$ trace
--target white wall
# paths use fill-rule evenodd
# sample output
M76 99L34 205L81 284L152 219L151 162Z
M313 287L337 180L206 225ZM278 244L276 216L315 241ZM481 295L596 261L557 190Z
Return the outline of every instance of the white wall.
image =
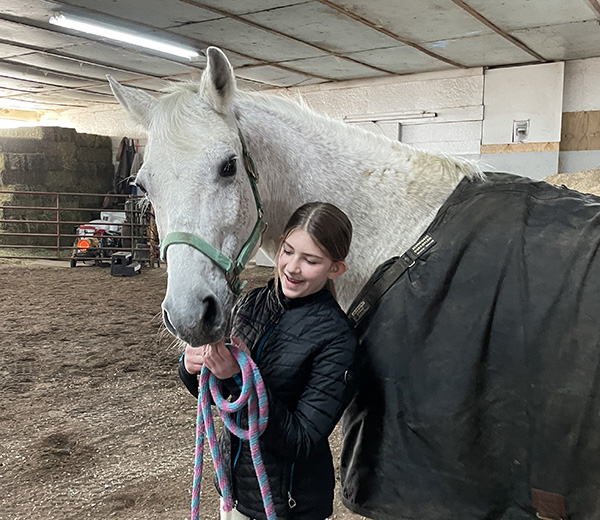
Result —
M114 137L117 141L117 145L121 137L140 138L145 137L144 132L139 128L132 124L125 111L120 105L111 105L89 110L73 109L67 110L62 113L65 119L69 120L78 132L109 136Z
M437 117L430 119L418 119L393 123L363 123L367 128L426 150L460 155L481 160L484 169L510 172L538 179L558 173L558 144L560 140L564 67L563 62L531 66L504 68L485 71L479 69L442 71L367 82L350 82L332 85L310 86L287 90L287 95L301 97L313 108L338 118L384 113L398 113L417 110L435 112ZM519 153L480 153L483 144L498 145L512 143L513 120L526 119L530 121L530 131L526 143L555 143L555 149L550 151L530 151Z
M478 156L481 137L481 122L483 118L483 69L476 68L467 70L452 70L365 81L344 82L340 84L307 86L288 90L285 94L293 98L299 97L316 110L337 118L364 116L371 114L412 112L417 111L436 112L436 117L429 119L399 119L396 123L385 122L360 124L372 131L430 151Z
M573 112L591 110L600 110L600 58L589 58L591 59L569 61L565 63L564 99L563 104L563 112Z
M482 131L482 162L488 170L511 172L535 179L542 179L549 175L559 173L559 145L561 138L561 129L564 75L564 62L515 67L509 67L489 70L485 72L484 103L485 110ZM514 134L514 126L517 121L528 123L528 134L519 140Z
M482 154L480 160L483 170L487 171L506 172L516 174L536 180L541 180L548 176L558 173L559 167L559 153L557 152L521 152L494 154Z

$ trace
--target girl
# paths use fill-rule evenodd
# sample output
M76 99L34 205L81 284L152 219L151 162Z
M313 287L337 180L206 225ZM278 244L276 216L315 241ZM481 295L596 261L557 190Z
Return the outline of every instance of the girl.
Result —
M280 242L274 277L266 287L255 289L242 298L233 310L232 341L240 348L247 349L259 368L267 389L269 406L268 426L260 438L260 446L278 519L299 520L323 520L332 514L335 477L328 438L349 401L355 386L351 373L357 343L350 323L334 298L333 280L349 269L344 260L351 245L352 225L344 212L329 203L316 202L302 205L290 218ZM266 516L247 441L241 441L224 429L220 441L221 452L233 491L236 507L232 513L221 512L221 519L264 520ZM199 394L197 376L204 363L235 396L239 395L239 387L232 376L240 372L240 367L222 342L195 348L188 346L178 368L181 378L193 395Z

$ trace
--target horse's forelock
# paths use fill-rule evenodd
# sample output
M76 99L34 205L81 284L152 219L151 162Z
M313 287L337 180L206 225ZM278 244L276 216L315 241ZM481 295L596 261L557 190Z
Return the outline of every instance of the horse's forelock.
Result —
M209 116L218 114L210 105L203 100L201 86L197 83L186 82L177 84L172 84L163 90L164 94L159 98L159 102L155 105L150 126L150 131L155 137L180 149L191 149L197 147L198 142L203 136L199 122Z

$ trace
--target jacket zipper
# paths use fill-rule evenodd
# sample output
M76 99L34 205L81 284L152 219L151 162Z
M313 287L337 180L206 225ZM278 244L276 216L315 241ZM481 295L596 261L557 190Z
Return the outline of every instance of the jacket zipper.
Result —
M294 472L295 462L293 462L291 467L290 474L290 480L288 494L288 505L290 509L293 509L297 504L295 500L292 495L293 483L293 476Z
M262 337L257 348L256 357L256 364L259 361L262 349L266 341L273 331L279 320L278 316L275 321L272 322Z

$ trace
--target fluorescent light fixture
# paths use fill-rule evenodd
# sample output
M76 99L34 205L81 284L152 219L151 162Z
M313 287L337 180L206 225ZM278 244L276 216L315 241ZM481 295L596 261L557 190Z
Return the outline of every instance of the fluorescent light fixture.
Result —
M60 14L50 18L49 22L54 25L118 41L127 43L141 47L185 58L192 59L199 57L199 53L195 50L164 42L116 29L109 26L94 23L68 15Z
M347 123L390 122L395 122L418 119L431 118L437 117L437 112L429 112L421 110L422 111L414 111L394 112L373 114L353 115L346 116L342 119Z

